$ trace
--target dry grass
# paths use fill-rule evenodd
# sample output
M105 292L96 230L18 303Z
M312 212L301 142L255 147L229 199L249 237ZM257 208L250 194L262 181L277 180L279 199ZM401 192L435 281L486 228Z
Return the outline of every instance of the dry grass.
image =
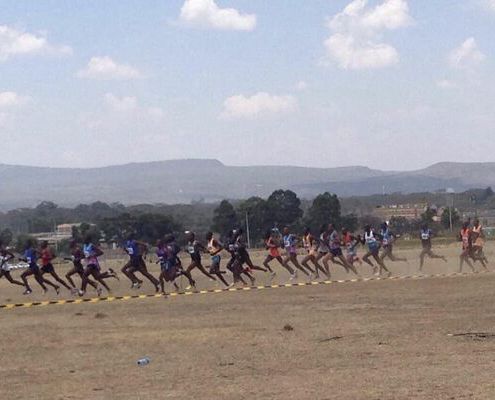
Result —
M492 296L495 276L490 274L469 277L410 281L388 281L243 292L107 303L55 306L0 311L2 339L0 346L1 399L192 399L337 399L342 400L377 399L494 399L495 389L491 372L495 366L495 341L490 334L495 332ZM426 272L455 272L457 247L440 249L451 258L449 264L428 261ZM9 286L3 279L0 283L1 300L20 301L19 289ZM397 274L409 274L417 270L415 262L390 265ZM129 293L128 282L112 282L116 294ZM148 366L138 367L135 362L145 355L152 359ZM487 335L447 336L452 333L483 332ZM402 253L412 260L418 249ZM335 278L344 278L346 273L336 270ZM281 281L285 274L278 269ZM201 280L202 287L211 283ZM32 299L41 298L36 292Z

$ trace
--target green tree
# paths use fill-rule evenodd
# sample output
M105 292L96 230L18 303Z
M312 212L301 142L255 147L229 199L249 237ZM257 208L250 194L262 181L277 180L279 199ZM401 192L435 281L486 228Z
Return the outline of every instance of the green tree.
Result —
M340 224L337 226L341 227L345 227L348 231L353 232L357 231L359 227L358 218L355 214L349 214L341 217Z
M421 213L421 220L423 224L430 224L432 221L433 223L433 217L437 216L436 215L436 212L430 208L428 207L422 215Z
M451 228L450 227L450 208L446 207L443 211L441 217L441 222L443 227L447 229ZM452 209L452 226L454 227L459 226L460 220L460 216L456 209Z
M238 208L238 215L241 217L248 215L249 221L250 235L253 242L257 242L262 239L266 231L272 227L273 220L272 222L268 208L267 201L258 197L252 197L239 204Z
M303 216L303 212L301 208L301 201L293 191L287 190L277 190L271 194L267 200L267 210L269 217L271 226L276 223L277 223L279 227L288 226L295 224Z
M308 211L305 219L308 226L314 231L318 231L323 224L333 223L337 226L341 226L341 206L337 195L326 192L319 195L314 199L312 204Z
M219 233L224 234L235 227L239 225L239 219L237 214L232 204L228 200L223 200L219 205L214 211L213 219L213 223L211 227L212 230Z
M37 246L37 239L29 235L23 234L17 236L15 244L15 251L21 254L25 251L26 248L28 243L31 243Z
M7 229L2 230L0 233L0 241L3 245L7 246L12 242L13 238L13 234L11 230L7 228Z

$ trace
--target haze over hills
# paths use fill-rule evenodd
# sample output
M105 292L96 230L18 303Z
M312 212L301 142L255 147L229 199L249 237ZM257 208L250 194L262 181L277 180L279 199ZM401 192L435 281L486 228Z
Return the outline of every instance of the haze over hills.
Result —
M233 199L254 196L266 197L274 190L279 188L295 190L301 197L310 198L327 190L342 196L353 196L399 192L406 193L442 190L448 188L460 191L476 187L495 186L495 163L440 163L421 170L400 172L375 170L365 167L317 168L286 166L255 166L243 167L227 166L216 160L191 159L156 162L136 163L98 168L80 169L16 166L0 164L0 209L4 210L35 205L44 200L67 206L98 201L132 204L143 203L186 203L199 200L211 202L226 198Z

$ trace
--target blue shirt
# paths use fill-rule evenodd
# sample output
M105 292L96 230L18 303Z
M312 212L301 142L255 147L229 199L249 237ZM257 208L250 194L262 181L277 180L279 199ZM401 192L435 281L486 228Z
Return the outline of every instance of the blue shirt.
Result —
M37 259L37 253L35 249L31 248L29 249L27 249L24 254L24 258L25 258L28 264L32 265L36 265Z
M136 241L134 240L129 240L125 242L125 247L128 254L131 258L135 257L139 257L140 253L139 252L139 247Z

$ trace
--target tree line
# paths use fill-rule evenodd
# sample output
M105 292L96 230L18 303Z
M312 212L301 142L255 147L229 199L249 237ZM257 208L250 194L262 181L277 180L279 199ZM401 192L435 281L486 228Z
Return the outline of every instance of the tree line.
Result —
M52 202L42 202L37 207L19 209L0 214L0 240L5 244L16 242L20 245L29 235L44 232L53 232L58 224L84 222L81 226L73 228L72 237L80 241L88 232L96 240L121 242L127 232L134 232L140 240L151 242L169 232L173 232L181 239L186 229L197 232L200 237L210 230L222 236L235 227L249 228L252 245L259 245L266 232L276 226L280 229L288 225L294 232L300 232L307 226L317 235L322 224L331 222L338 228L345 227L353 232L367 224L378 226L382 221L371 215L359 215L351 212L343 213L340 199L334 194L326 192L319 195L311 201L301 200L294 191L280 189L273 192L268 198L252 197L245 200L224 200L218 204L199 203L172 205L153 205L147 204L127 206L118 203L110 204L98 202L87 205L81 204L74 208L60 207ZM417 232L423 223L432 223L434 212L428 208L418 221L411 221L404 218L393 218L390 222L393 229L400 234ZM450 223L450 214L447 208L441 217L441 223L434 226L437 230L448 227ZM456 210L452 210L453 225L457 226L460 222L460 217ZM490 189L480 192L487 198L494 197Z

